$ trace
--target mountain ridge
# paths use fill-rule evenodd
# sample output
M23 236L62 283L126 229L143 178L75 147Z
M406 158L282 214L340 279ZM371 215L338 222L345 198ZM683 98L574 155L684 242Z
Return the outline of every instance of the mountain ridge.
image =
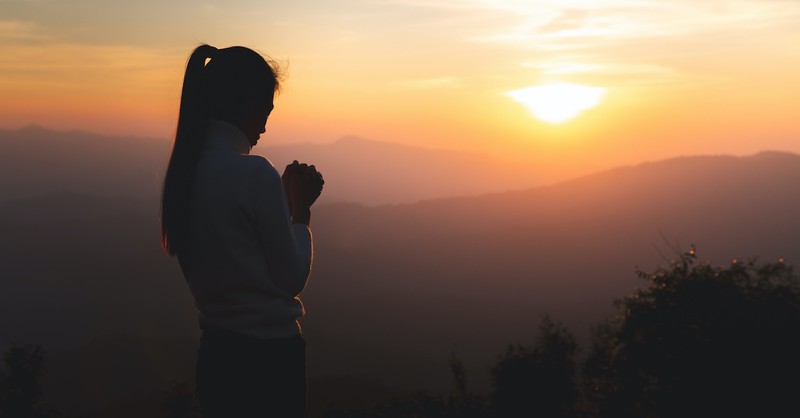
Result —
M701 161L729 162L744 161L758 161L767 158L777 161L788 161L800 164L800 155L786 151L766 150L747 155L739 156L722 154L677 156L659 160L646 161L634 164L623 165L559 181L553 183L517 189L489 192L467 196L438 197L421 200L417 202L394 204L390 203L378 206L410 206L420 203L436 203L440 201L456 201L476 199L493 196L514 195L529 193L545 189L563 187L567 185L594 179L598 177L619 175L633 170L663 167L667 165ZM359 204L356 202L335 202L340 205Z
M536 173L523 164L514 164L467 151L447 150L371 140L350 136L325 144L309 143L255 147L253 153L259 155L266 150L266 157L280 170L294 159L315 164L325 175L328 184L319 202L350 201L371 205L387 203L409 203L432 197L467 195L540 183ZM147 196L160 193L160 182L168 162L171 149L170 141L106 136L78 131L60 132L38 127L12 131L0 130L0 188L3 192L0 199L10 199L63 190L114 195L121 189L132 189L138 195ZM506 173L507 181L497 181L497 173ZM459 173L458 178L445 177L440 173ZM20 178L26 179L28 183L20 184Z
M302 295L307 311L302 327L309 338L309 368L315 376L361 375L385 380L401 388L446 391L451 381L445 364L456 345L473 382L490 382L488 364L508 343L531 341L539 317L546 313L567 324L582 342L588 340L589 326L615 313L611 302L643 284L634 272L667 262L654 246L667 252L695 244L699 259L717 264L739 257L783 258L795 266L800 257L796 239L800 232L800 155L766 151L750 156L689 156L625 166L550 185L481 195L432 199L414 203L371 205L335 202L322 203L314 210L315 266L307 288ZM164 256L159 240L157 187L141 194L135 187L116 197L90 194L35 195L29 200L7 199L0 204L0 283L11 292L0 292L0 345L13 341L39 342L54 350L83 346L94 337L124 332L142 338L198 338L195 306L175 260ZM65 170L50 178L56 180L73 174ZM127 164L126 169L142 170L138 164Z

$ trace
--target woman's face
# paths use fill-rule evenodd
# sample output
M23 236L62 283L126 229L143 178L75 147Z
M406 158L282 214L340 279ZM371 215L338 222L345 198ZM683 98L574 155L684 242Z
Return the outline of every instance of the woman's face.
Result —
M261 134L265 132L268 118L274 108L274 93L272 93L264 100L254 100L251 106L249 106L249 111L245 114L240 127L247 137L252 147L255 146L259 139Z

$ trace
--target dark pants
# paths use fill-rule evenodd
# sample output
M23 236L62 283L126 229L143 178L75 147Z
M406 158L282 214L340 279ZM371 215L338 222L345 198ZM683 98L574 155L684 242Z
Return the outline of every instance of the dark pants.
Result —
M305 342L301 335L285 339L263 340L230 332L205 330L202 335L196 368L197 397L204 418L276 417L297 418L305 417L306 387Z

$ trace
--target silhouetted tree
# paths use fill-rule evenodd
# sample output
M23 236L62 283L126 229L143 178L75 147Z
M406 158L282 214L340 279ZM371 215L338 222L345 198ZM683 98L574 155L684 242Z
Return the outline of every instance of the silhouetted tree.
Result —
M42 399L43 395L40 381L44 373L44 351L40 345L27 345L20 347L13 344L4 354L5 369L0 372L0 417L7 418L35 418L52 417L56 415L54 411L46 407Z
M450 399L450 404L457 408L461 407L465 402L465 401L468 396L466 378L466 373L462 361L458 358L454 352L451 357L449 364L453 378L453 390Z
M595 329L594 342L584 369L587 383L599 415L613 417L757 416L796 416L799 410L796 396L800 391L800 281L782 261L763 264L733 260L729 266L714 267L707 263L698 264L693 249L668 268L659 268L653 273L638 272L649 285L616 303L621 312L618 317Z
M200 414L199 407L196 400L195 391L189 388L188 383L181 381L171 382L170 388L164 394L164 398L161 405L163 409L167 412L170 418L200 418Z
M469 391L467 385L467 379L465 369L462 361L458 358L454 352L451 356L449 363L450 368L453 378L453 389L448 399L446 411L447 417L460 418L475 418L487 416L488 410L486 397L479 396Z
M420 392L412 398L383 403L365 411L330 411L328 418L359 417L548 417L581 416L658 418L712 416L795 417L800 409L800 337L800 280L782 260L771 263L733 260L729 266L716 267L698 262L693 248L669 267L638 274L648 285L617 302L618 316L595 327L589 354L581 373L591 402L579 404L575 359L578 348L574 338L566 327L548 317L543 318L534 346L510 345L493 368L494 389L490 402L469 393L463 363L453 354L449 363L453 378L453 391L447 400Z
M453 353L450 359L449 364L453 377L453 390L446 400L439 396L433 396L423 391L417 391L413 396L406 398L397 398L387 402L377 404L367 410L346 409L333 407L327 411L325 418L481 418L488 417L488 411L485 398L475 395L468 391L466 373L463 364L459 358Z
M447 406L441 397L433 396L423 391L419 391L412 396L414 397L399 399L394 399L388 402L379 403L368 410L342 409L336 408L328 411L325 416L327 418L406 418L449 417Z
M574 416L577 397L575 356L578 347L574 338L565 326L546 315L541 322L538 336L533 347L528 347L521 345L509 345L506 353L499 358L492 371L494 382L494 391L492 397L492 407L500 417L529 417L533 416L552 417Z

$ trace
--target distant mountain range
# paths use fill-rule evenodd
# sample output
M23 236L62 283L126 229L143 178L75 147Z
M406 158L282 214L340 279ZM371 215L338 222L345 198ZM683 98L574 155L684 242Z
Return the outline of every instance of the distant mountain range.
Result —
M645 284L634 274L637 266L647 271L676 257L675 252L697 245L699 259L725 265L734 257L785 258L791 265L800 260L800 155L766 151L749 157L712 156L679 158L611 170L544 187L373 207L352 203L323 203L314 211L313 226L317 255L311 279L303 297L308 313L303 323L309 344L309 372L316 380L326 376L360 376L400 388L447 389L450 381L447 360L454 350L466 363L472 388L485 391L491 363L509 342L531 342L541 315L547 313L564 322L585 342L590 326L613 314L612 301ZM0 217L0 346L10 342L41 342L57 358L49 388L59 392L74 370L64 364L82 364L94 357L93 368L120 370L116 365L121 355L133 364L148 364L156 354L110 353L86 357L107 335L125 335L161 345L157 364L175 364L178 372L160 369L158 376L131 372L144 388L148 379L162 379L191 368L198 333L194 306L175 261L162 255L158 241L156 163L144 164L167 145L149 142L152 151L115 164L106 160L104 177L131 183L117 193L93 192L90 183L82 189L47 189L41 185L68 179L75 184L96 177L94 169L82 171L73 164L79 156L92 164L91 153L105 146L97 137L48 146L47 157L18 153L9 158L7 140L0 136L1 195ZM118 372L120 383L94 374L81 381L81 388L104 387L106 397L123 396L129 384L123 370ZM370 147L375 144L346 139L322 149ZM29 166L44 167L36 180ZM23 187L33 180L39 189ZM103 350L114 351L114 344L105 344ZM185 348L171 348L178 339ZM46 168L53 163L57 174Z
M508 162L469 152L432 149L363 139L350 136L327 144L259 145L252 150L254 154L264 153L280 171L295 159L317 165L326 178L325 191L320 202L351 202L373 205L396 203L409 203L432 198L471 195L524 188L542 184L546 179L524 164ZM4 164L0 167L0 200L37 196L46 193L69 191L84 194L149 197L160 193L162 177L169 159L172 141L143 138L104 136L80 131L56 132L34 124L15 131L0 131L0 155Z
M321 208L316 219L315 236L319 243L318 263L305 298L308 308L307 333L327 336L325 350L339 350L342 356L354 347L370 346L381 333L391 342L385 345L423 356L436 352L441 364L454 346L474 365L485 365L511 341L530 341L539 317L546 312L567 323L584 342L592 324L613 313L612 301L629 293L634 287L644 285L635 275L636 266L649 270L678 257L671 247L684 251L696 244L701 259L725 265L734 257L760 256L770 261L782 256L792 264L800 259L800 216L800 156L780 153L762 153L748 158L710 157L682 158L617 169L546 187L474 197L435 200L412 205L372 208L338 205ZM398 375L404 372L407 383L415 379L409 367L391 365L390 358L381 365ZM330 365L338 373L352 364L337 362ZM488 382L488 370L484 367L481 381Z

